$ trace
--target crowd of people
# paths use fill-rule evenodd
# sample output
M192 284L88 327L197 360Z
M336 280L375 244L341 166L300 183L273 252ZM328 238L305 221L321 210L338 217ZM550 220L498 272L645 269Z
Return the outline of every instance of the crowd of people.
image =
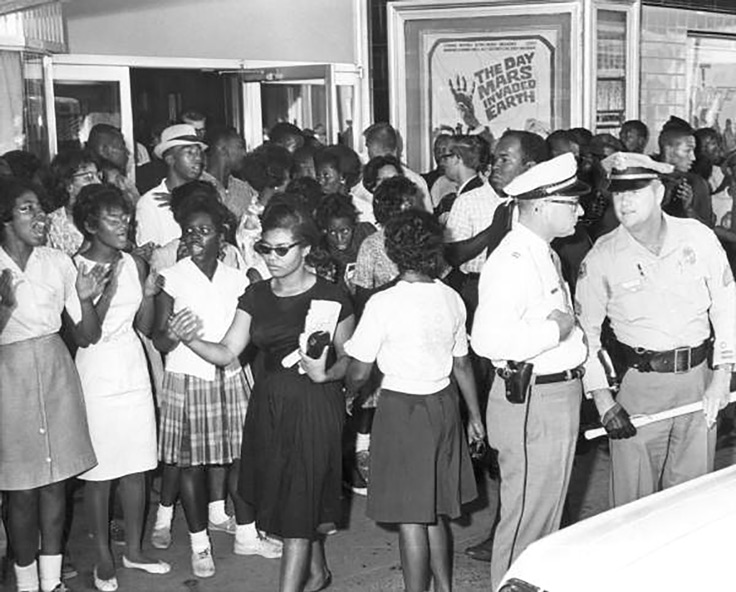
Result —
M158 550L172 546L171 524L179 500L187 523L193 575L205 579L217 571L209 532L233 534L233 553L279 559L281 592L316 592L332 584L323 540L342 524L341 490L367 496L368 517L397 525L406 591L452 590L452 543L449 524L477 494L472 462L487 441L497 457L500 510L490 537L466 551L474 558L491 561L491 586L495 591L511 563L529 544L560 527L580 426L581 401L591 398L611 442L613 506L628 502L711 471L718 413L726 404L736 348L736 295L730 263L736 256L736 231L730 227L736 184L736 157L719 132L672 117L662 128L655 157L643 155L650 140L646 124L628 120L617 137L580 128L555 131L545 138L530 131L508 129L502 136L441 134L433 141L435 169L418 175L402 160L399 135L388 123L375 123L364 131L365 155L342 144L328 145L286 121L273 126L265 143L249 152L236 129L205 124L204 116L191 113L161 131L150 162L137 167L135 184L127 177L130 155L120 130L103 123L94 127L85 146L64 148L46 168L34 155L16 150L0 158L0 489L18 592L64 592L65 556L74 483L83 483L87 527L94 541L94 587L105 592L119 589L110 536L124 537L123 567L155 575L169 572L172 566L150 555L143 538L150 483L159 493L149 544ZM654 413L702 400L703 411L636 428L629 415Z

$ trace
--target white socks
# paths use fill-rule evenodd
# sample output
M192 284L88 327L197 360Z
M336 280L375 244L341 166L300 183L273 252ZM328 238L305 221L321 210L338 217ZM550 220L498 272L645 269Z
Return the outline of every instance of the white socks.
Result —
M225 510L225 500L219 500L213 501L208 503L208 514L209 522L216 524L220 524L224 522L227 522L230 518Z
M17 564L13 566L16 578L17 588L18 592L25 592L30 591L35 592L39 587L39 582L38 563L35 561L25 567L19 567Z
M170 528L173 519L174 505L166 506L159 504L158 506L154 528L157 529L166 528Z
M237 524L236 529L235 537L236 541L241 542L251 541L259 537L259 534L256 528L255 521L245 525Z
M210 548L211 545L207 530L205 530L195 533L189 533L190 537L191 548L194 553L200 553Z
M41 588L42 592L52 592L61 582L62 554L56 555L40 555L38 560Z
M371 437L370 433L365 434L357 433L355 451L358 452L365 451L369 450Z

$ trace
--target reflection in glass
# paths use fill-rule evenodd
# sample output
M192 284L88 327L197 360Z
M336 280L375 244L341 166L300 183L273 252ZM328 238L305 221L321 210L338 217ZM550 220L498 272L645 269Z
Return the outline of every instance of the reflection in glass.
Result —
M108 124L120 129L121 123L120 90L118 81L82 81L64 80L54 82L55 108L57 132L57 145L59 151L72 147L80 147L84 145L93 126L100 123Z

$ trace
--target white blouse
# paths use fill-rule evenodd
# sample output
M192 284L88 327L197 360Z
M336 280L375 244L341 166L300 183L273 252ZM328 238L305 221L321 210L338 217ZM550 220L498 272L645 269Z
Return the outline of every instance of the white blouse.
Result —
M13 276L17 305L5 327L0 333L0 346L57 333L61 326L61 314L65 307L75 311L81 310L75 286L77 271L70 257L58 250L46 247L35 247L28 260L25 270L21 270L12 258L0 246L0 272L9 267Z
M381 387L405 393L423 395L438 392L449 384L454 358L468 355L468 342L465 326L466 314L464 305L458 294L438 280L431 283L413 283L401 281L395 286L372 296L368 301L359 323L352 337L344 346L348 354L361 362L370 363L376 361L384 377Z
M211 281L207 277L188 256L160 273L165 279L164 291L174 299L173 312L178 312L186 307L203 321L202 339L218 343L225 335L235 317L238 301L248 284L247 276L240 271L219 262ZM166 356L166 371L194 376L206 380L214 380L216 367L203 359L185 345L180 343Z

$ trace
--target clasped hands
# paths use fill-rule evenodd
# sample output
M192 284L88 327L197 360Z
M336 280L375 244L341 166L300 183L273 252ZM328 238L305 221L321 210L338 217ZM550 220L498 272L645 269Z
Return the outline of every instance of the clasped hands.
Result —
M202 337L203 324L201 318L186 307L170 315L167 323L167 327L170 339L187 344ZM305 351L299 349L300 359L299 364L312 381L318 383L327 381L326 361L329 349L326 345L319 358L315 359L308 356Z

